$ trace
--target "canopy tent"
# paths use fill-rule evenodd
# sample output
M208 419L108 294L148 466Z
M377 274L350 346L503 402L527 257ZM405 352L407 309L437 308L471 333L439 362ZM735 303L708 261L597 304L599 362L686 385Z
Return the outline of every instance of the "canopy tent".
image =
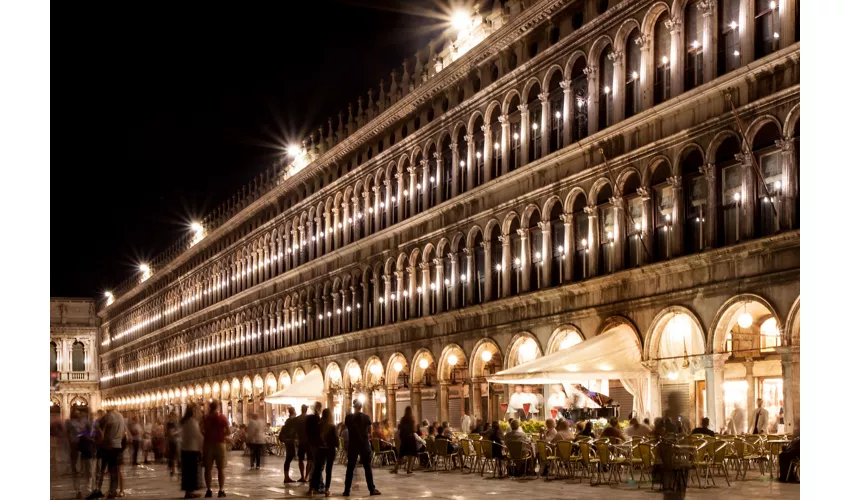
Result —
M488 377L488 382L507 384L548 384L591 379L619 379L628 392L634 396L634 408L639 416L645 415L649 407L649 370L642 365L641 349L638 338L628 325L623 324L615 327L602 334L563 350L557 352L497 373Z
M293 383L287 387L265 398L265 402L275 404L283 404L295 406L302 404L316 401L325 397L324 392L324 383L322 375L320 371L316 369L307 374L302 380Z

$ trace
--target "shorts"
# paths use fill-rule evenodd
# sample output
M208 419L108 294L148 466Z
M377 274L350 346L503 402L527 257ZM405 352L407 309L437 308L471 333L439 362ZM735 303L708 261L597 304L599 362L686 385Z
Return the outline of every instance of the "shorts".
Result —
M205 445L203 457L204 467L207 469L211 469L214 462L220 471L226 467L226 445L223 443L213 443Z
M299 444L298 447L297 454L299 461L303 461L305 458L309 461L313 461L312 453L309 444Z
M295 458L296 454L296 447L294 442L285 442L286 457L289 459Z

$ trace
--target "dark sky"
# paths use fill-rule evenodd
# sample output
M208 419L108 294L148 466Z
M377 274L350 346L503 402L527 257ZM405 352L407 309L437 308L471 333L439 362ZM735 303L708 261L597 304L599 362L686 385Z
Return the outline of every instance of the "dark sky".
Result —
M204 216L267 166L281 153L272 146L324 122L372 87L376 93L379 79L389 80L390 70L441 32L444 21L409 13L449 11L445 3L429 0L355 2L314 0L269 2L260 7L227 7L206 3L181 12L172 8L132 8L131 4L97 5L79 3L54 5L53 66L51 204L51 296L100 296L136 271L137 262L152 258L186 231L190 218Z

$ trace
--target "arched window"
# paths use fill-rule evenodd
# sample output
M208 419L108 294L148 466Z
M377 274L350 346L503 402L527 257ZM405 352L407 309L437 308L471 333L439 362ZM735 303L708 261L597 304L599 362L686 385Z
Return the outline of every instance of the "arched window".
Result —
M696 87L703 83L703 17L698 8L698 0L691 0L687 5L685 9L685 21L684 25L685 35L685 42L687 45L687 53L685 61L685 68L684 87L686 91Z
M440 188L436 181L441 176L437 170L436 147L433 143L426 153L426 159L428 163L429 179L423 179L423 187L425 182L428 182L430 187L429 190L429 207L433 207L437 205L437 193Z
M490 232L489 239L489 243L491 255L491 264L492 268L486 271L494 274L491 280L491 290L490 294L493 300L498 299L502 297L502 289L501 284L506 275L502 265L502 244L500 240L501 234L500 229L497 225L493 225Z
M782 152L775 142L781 138L779 127L772 122L761 127L753 141L752 147L758 163L764 183L759 178L755 179L756 189L758 193L757 202L758 221L756 229L757 236L768 236L779 232L779 218L778 214L779 200L779 195L782 185Z
M375 286L374 279L374 275L371 268L367 267L364 272L363 282L365 285L364 290L362 307L365 308L365 328L371 328L375 326L374 303Z
M464 193L470 188L467 184L468 170L471 166L467 164L469 146L466 140L467 131L465 126L463 126L458 130L457 141L457 156L459 164L458 166L457 173L458 178L454 180L458 183L458 194Z
M395 263L390 262L386 271L390 284L390 289L389 296L384 299L389 301L389 323L394 323L400 320L398 317L397 312L398 307L397 303L401 298L397 296L398 286L398 277L395 271Z
M422 163L422 153L418 152L414 158L412 165L416 174L414 187L415 191L411 196L415 202L415 209L416 213L420 213L424 210L425 198L425 193L424 186L426 185L427 179L423 179L424 173L424 169Z
M58 359L57 351L57 347L56 343L51 341L50 344L50 367L51 372L57 372L58 368L57 357Z
M560 201L556 201L551 207L548 215L550 227L550 240L551 246L549 250L549 254L551 262L550 271L551 275L550 282L553 286L558 286L564 282L565 272L565 266L568 262L565 257L565 226L562 218L563 212L563 208Z
M608 274L614 271L614 240L615 212L614 205L610 202L613 195L611 185L606 183L600 190L597 196L598 221L599 227L598 233L599 237L598 246L599 244L599 275Z
M530 90L528 97L529 132L529 162L535 161L541 157L542 153L542 104L539 99L539 95L541 90L539 85L535 83Z
M471 302L471 298L467 295L466 284L472 278L468 275L470 271L467 265L466 244L465 237L461 237L458 242L456 256L457 267L455 273L455 282L451 283L454 296L453 301L456 308L464 307Z
M719 0L717 4L718 8L718 35L717 74L719 77L740 67L741 56L740 51L740 40L738 27L740 11L740 0Z
M584 72L587 63L583 57L574 63L571 73L571 87L575 100L569 105L573 106L572 114L573 118L572 129L572 142L576 142L586 137L588 132L587 126L588 114L587 116L588 87L587 76Z
M612 119L613 105L612 101L613 75L614 74L613 63L609 56L611 53L611 46L609 45L600 52L598 64L599 71L598 80L599 89L598 98L598 130L602 130L612 123Z
M552 152L559 150L564 146L564 118L563 113L564 107L564 93L563 89L560 85L563 79L563 74L559 70L553 73L549 82L548 90L550 106L550 113L549 151Z
M512 171L519 168L521 140L520 134L521 124L521 113L519 109L519 96L514 95L508 107L507 114L509 123L508 134L509 132L508 142L509 148L507 162L508 171Z
M483 303L484 299L485 275L485 269L484 265L485 255L483 244L483 236L481 232L477 232L473 241L472 250L473 260L471 270L473 274L470 278L472 282L472 289L471 302L475 304Z
M655 24L654 31L654 67L655 71L654 92L654 106L669 99L671 90L670 62L671 38L671 32L666 28L665 23L670 20L669 13L665 12L658 19Z
M543 257L544 253L542 231L540 227L541 218L539 212L536 208L529 219L528 232L530 254L527 258L531 268L522 271L530 273L530 290L533 291L539 290L542 286Z
M587 205L584 194L579 194L573 202L572 212L573 216L573 245L575 252L573 263L574 269L574 280L581 280L587 278L589 274L589 257L588 253L589 231L589 221L588 216L584 210Z
M757 59L776 51L779 47L780 29L778 3L774 0L756 0L755 19L755 58Z
M511 270L509 274L510 278L510 295L517 295L521 289L520 283L522 268L521 256L522 254L522 246L521 237L518 233L520 227L519 218L513 218L509 227L508 237L510 241L511 260L510 264Z
M445 136L443 140L441 153L443 166L441 174L442 179L438 179L437 187L444 190L443 197L443 201L451 199L451 195L452 191L451 186L454 181L452 177L452 151L450 147L451 141L449 137Z
M715 161L716 167L720 174L719 178L721 187L721 202L722 212L720 233L723 237L722 244L729 245L737 243L742 237L741 226L742 222L741 215L741 198L743 190L744 180L743 168L736 158L740 150L737 139L730 136L723 140L715 154Z
M680 161L680 168L683 178L685 205L685 217L684 228L685 250L686 254L696 253L704 250L708 239L706 220L708 209L708 193L709 188L706 178L700 171L703 161L700 151L693 147Z
M625 93L625 118L633 116L639 112L639 103L640 87L639 82L641 67L641 49L638 43L640 39L640 33L638 28L634 28L627 37L625 55L626 82Z
M491 113L490 123L489 125L491 137L492 151L491 170L490 175L491 179L497 178L503 171L502 130L501 122L499 120L501 113L501 106L497 106Z
M472 156L474 172L473 176L473 183L470 188L476 187L484 183L485 178L484 165L484 144L483 117L478 116L475 121L472 129L473 135L473 145L474 149Z
M437 279L438 277L436 271L437 267L432 254L431 259L428 259L427 263L429 274L430 283L425 283L423 287L426 287L427 293L430 293L429 308L429 313L434 315L438 311L437 294L437 288L438 286Z
M86 371L85 364L85 352L84 345L78 341L73 344L71 357L72 361L72 371L77 372L81 372Z
M625 207L629 214L624 219L625 227L625 234L627 242L623 245L626 255L624 261L629 268L636 267L648 261L648 256L644 246L643 236L647 229L644 215L643 200L638 191L640 187L640 177L636 174L632 174L626 180L622 189Z
M655 238L654 257L656 261L666 260L672 257L672 225L673 203L673 189L666 180L672 176L669 165L665 162L656 166L653 172L651 180L652 192L653 218Z

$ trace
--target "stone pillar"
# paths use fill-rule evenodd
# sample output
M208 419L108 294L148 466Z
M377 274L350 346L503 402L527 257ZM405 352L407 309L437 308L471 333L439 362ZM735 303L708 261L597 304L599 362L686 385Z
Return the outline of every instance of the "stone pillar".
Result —
M524 103L517 106L520 111L521 120L520 123L520 151L519 166L522 167L528 163L530 143L530 130L529 119L528 104Z
M442 182L446 182L443 178L443 164L442 155L440 151L435 151L434 156L436 160L436 172L434 172L434 176L437 182L431 187L437 190L436 199L436 203L439 204L443 202L444 194L444 190L441 185ZM427 181L430 183L430 176Z
M778 0L779 27L780 41L780 48L785 48L795 43L796 15L796 3L802 0Z
M483 401L481 388L482 380L479 378L473 378L471 381L471 403L470 401L471 408L471 412L473 419L479 418L483 418Z
M708 189L707 202L707 207L704 213L705 222L703 226L705 232L704 236L705 248L710 249L716 247L716 241L717 213L718 209L717 202L716 175L716 169L714 163L708 163L700 167L700 172L704 175Z
M409 210L408 217L411 217L417 214L417 201L420 199L419 192L416 188L417 182L417 168L412 162L411 165L408 169L409 186L407 200L409 200Z
M511 289L512 269L512 261L511 254L510 237L505 235L499 236L499 240L502 244L501 280L502 284L502 297L506 297L510 296Z
M403 173L400 168L399 170L395 177L396 177L397 194L396 195L398 204L397 209L397 221L400 222L405 219L405 207L404 186L404 177Z
M352 390L349 388L342 390L343 394L342 411L342 417L344 422L345 417L351 409L353 403L352 398Z
M438 313L442 313L444 309L443 292L444 294L443 262L442 258L435 258L434 260L436 277L435 276L436 290L436 298L437 302L435 310Z
M393 386L387 386L386 389L386 404L387 418L393 426L397 426L399 419L396 413L396 388Z
M741 51L741 58L740 67L744 67L754 60L754 42L755 24L754 13L752 10L755 6L755 0L740 1L739 8L738 32L740 43Z
M415 422L422 422L422 413L421 390L421 384L416 384L411 387L410 393L411 395L411 405L414 416Z
M459 307L460 301L460 295L458 281L459 283L459 274L458 270L459 266L458 261L458 253L452 252L447 255L449 262L449 268L448 272L449 288L447 288L446 293L448 293L448 303L451 305L448 309L455 309Z
M588 85L587 107L588 123L588 137L599 130L599 122L598 118L599 112L599 81L596 61L589 61L589 63L583 71L587 77Z
M643 225L642 232L644 240L646 244L641 250L642 252L640 260L641 264L650 263L654 261L654 234L653 211L650 190L644 187L640 187L636 189L643 203Z
M474 252L469 248L464 248L465 261L463 265L467 278L465 282L461 281L461 286L465 288L465 302L462 297L460 301L462 307L468 304L474 304L475 300L474 287L478 287L478 281L475 275L476 271L474 264Z
M459 159L458 146L456 142L451 142L450 147L452 158L451 174L452 180L451 187L451 198L455 198L459 192L460 177L459 176Z
M346 245L353 241L353 234L354 230L355 218L352 214L349 203L344 201L342 204L343 210L343 218L342 222L343 226L343 237L342 239L343 245Z
M465 172L467 180L466 185L466 191L470 190L474 187L478 185L477 178L478 173L477 168L477 164L475 156L475 148L474 135L471 133L464 137L467 145L467 154L465 159L466 166L466 170Z
M407 303L406 305L407 309L407 317L411 318L414 317L418 317L420 294L417 293L417 278L416 265L407 267L408 279L408 286L403 290L408 292L409 296L405 299Z
M383 276L384 285L383 300L384 298L383 307L383 320L382 324L389 324L392 318L391 311L392 306L391 304L390 295L392 294L391 285L391 278L388 274Z
M677 257L684 254L684 223L686 225L684 192L682 186L682 176L672 176L666 180L672 188L673 202L671 226L673 240L672 243L672 256Z
M795 147L796 138L792 137L784 139L778 140L775 143L782 149L782 184L779 195L780 203L777 204L781 214L780 219L780 228L785 231L793 228L796 222L797 200L798 195L797 174L798 168Z
M423 262L418 265L422 271L422 283L421 312L422 317L430 315L430 308L431 292L430 287L431 283L429 266L427 262Z
M725 363L730 353L721 354L705 355L703 358L703 366L705 370L706 384L706 413L711 422L709 427L718 432L725 426L725 404L723 387L725 376Z
M362 403L362 408L363 412L370 416L373 422L380 421L380 419L376 417L373 405L373 397L372 388L364 388L363 391L364 399Z
M391 179L387 179L383 180L385 193L384 197L384 201L386 209L386 214L384 224L384 228L388 228L392 226L392 216L393 210L392 201L392 183Z
M539 284L540 288L547 288L552 286L551 278L552 274L551 270L552 268L553 262L551 235L551 222L548 221L544 222L539 222L537 226L541 228L542 239L541 260L541 279Z
M661 417L663 414L663 410L661 396L661 391L660 376L657 370L657 367L652 367L649 376L649 388L650 396L649 394L650 406L649 411L651 420L657 417Z
M481 128L484 134L484 151L482 152L483 158L483 165L484 173L483 178L485 183L490 181L492 177L491 172L492 172L493 152L493 143L491 133L490 124L484 124Z
M717 69L716 57L718 44L716 24L717 0L701 0L697 5L702 14L703 37L702 44L703 68L703 81L707 82L711 81L716 77Z
M563 244L564 248L563 268L564 276L564 282L569 282L575 280L574 272L575 244L576 246L573 224L573 219L574 217L572 213L565 213L560 216L564 224L564 240Z
M593 277L598 274L599 250L599 230L597 218L598 218L598 211L596 206L589 205L583 208L588 217L588 259L588 277Z
M446 381L440 381L440 386L439 395L440 399L438 420L442 422L443 421L449 421L449 390L450 384Z
M795 346L783 346L776 349L781 355L782 371L785 433L793 433L796 429L798 419L797 410L799 406L799 348Z
M626 77L624 69L624 59L622 51L613 51L608 54L609 59L613 64L613 69L611 93L611 101L612 109L610 110L611 124L617 123L625 118L625 107Z
M363 235L366 236L372 233L372 229L373 219L368 209L372 208L371 195L368 189L364 189L361 195L364 201L361 213L363 219L358 221L359 224L363 224L364 228Z
M548 92L543 92L537 96L541 104L541 121L540 125L541 129L541 157L547 156L550 151L549 147L550 145L550 132L551 116L550 103L548 99L549 95Z
M429 164L427 160L423 158L420 163L423 174L422 175L422 183L423 197L422 210L427 211L430 207L430 198L431 184L430 180L431 172L430 174Z
M613 234L614 238L613 253L613 272L619 271L625 267L624 262L625 247L627 243L627 233L626 229L627 225L626 218L625 205L623 197L615 196L610 199L614 210L614 221Z
M404 270L395 271L396 280L397 280L395 293L396 297L396 321L404 321L404 316L403 312L405 308L404 291L405 291L404 284Z
M342 305L340 302L340 292L331 292L332 300L332 317L330 333L331 335L343 333L342 332L341 324L342 326Z
M684 78L685 58L687 54L687 46L684 37L681 18L671 18L665 22L665 27L670 31L671 37L671 47L669 57L670 64L671 92L671 97L675 97L681 94L684 90Z
M494 278L493 274L494 274L492 259L491 241L488 239L481 242L484 252L484 291L482 299L485 303L495 299L492 295L492 283Z
M746 371L745 378L747 385L747 421L745 431L745 433L749 433L752 429L751 426L753 422L756 395L755 380L753 372L754 362L753 360L748 358L744 363L744 366Z
M517 231L521 240L521 249L520 262L521 270L520 274L521 278L521 289L523 293L530 291L530 282L531 274L534 270L532 264L532 256L528 229L522 228Z
M639 80L638 80L640 91L638 109L643 111L652 107L654 96L653 92L654 78L654 65L651 52L652 42L652 36L649 34L643 34L638 37L637 42L641 48L641 58Z
M510 169L509 165L510 145L510 127L509 116L502 114L498 117L501 127L501 141L500 145L501 155L501 172L497 173L500 175L505 175Z
M566 79L559 83L559 84L563 90L564 98L564 105L562 115L564 117L563 136L563 145L566 146L571 142L572 136L572 131L574 119L574 113L572 105L574 98L570 79Z

